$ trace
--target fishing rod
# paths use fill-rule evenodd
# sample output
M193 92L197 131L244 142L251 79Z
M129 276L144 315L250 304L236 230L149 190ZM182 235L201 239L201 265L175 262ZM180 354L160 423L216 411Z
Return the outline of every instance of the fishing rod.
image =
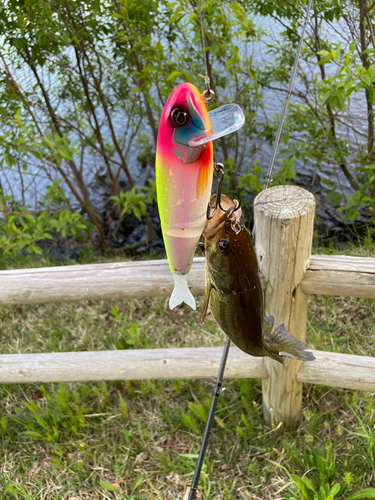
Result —
M223 351L218 374L214 390L210 408L205 428L201 446L189 494L188 500L195 500L202 466L204 461L207 446L214 415L220 393L231 342L229 338L227 337ZM295 77L308 23L310 14L311 7L313 0L309 0L305 18L294 62L289 87L280 119L272 154L264 183L263 190L267 189L270 182L275 161L277 154L282 131L284 124L288 107L293 90ZM201 21L202 36L204 40L203 26Z

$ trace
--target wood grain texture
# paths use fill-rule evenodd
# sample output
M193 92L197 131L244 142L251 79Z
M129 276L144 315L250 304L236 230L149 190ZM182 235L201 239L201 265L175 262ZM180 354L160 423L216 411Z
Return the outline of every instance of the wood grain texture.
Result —
M144 298L154 296L168 296L173 288L173 278L166 260L155 260L151 261L67 266L44 268L12 270L0 272L0 304L30 304L50 302L122 298ZM204 258L196 258L188 279L189 286L193 294L201 293L204 288Z
M126 350L86 352L51 353L0 355L0 383L62 382L81 381L114 380L181 379L198 379L216 378L221 359L223 348L185 348L163 349ZM225 373L225 378L261 378L269 376L262 359L249 356L234 346L230 348Z
M375 392L375 358L337 353L317 351L312 351L316 358L314 362L304 363L297 374L297 380L301 382L326 385L326 386L368 391Z
M160 349L113 351L0 355L0 383L67 382L80 381L169 379L216 378L223 348L180 348L176 349ZM312 351L317 359L311 363L303 363L296 376L299 382L319 384L356 390L375 391L375 358L318 351ZM229 355L224 378L266 378L268 373L262 358L255 358L247 355L232 345Z
M300 340L305 341L308 296L301 291L301 283L310 261L315 203L314 197L307 190L294 186L279 186L262 191L255 199L254 206L256 241L256 251L264 280L265 306L265 315L275 317L275 327L283 323L291 335ZM301 365L300 361L284 359L284 365L267 357L265 361L270 377L262 381L263 397L263 407L265 420L272 423L282 420L294 424L300 420L302 397L302 383L295 378Z
M309 267L309 271L342 271L371 274L375 275L375 258L363 257L357 257L341 255L312 255Z
M57 267L0 271L0 304L7 305L30 304L50 302L122 298L144 298L150 296L169 296L173 287L173 279L166 260L65 266ZM307 294L316 294L375 298L375 259L343 256L316 256L311 256L310 264L301 284L301 290ZM188 281L193 294L204 293L204 257L199 257L194 259L191 271L188 276Z
M367 258L335 255L333 256L312 256L310 264L301 285L301 289L304 293L311 294L375 298L375 258Z

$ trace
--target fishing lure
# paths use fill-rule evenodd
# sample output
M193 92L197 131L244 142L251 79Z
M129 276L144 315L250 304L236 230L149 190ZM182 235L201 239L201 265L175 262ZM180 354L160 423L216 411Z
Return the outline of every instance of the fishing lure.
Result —
M214 213L208 214L208 219L204 231L206 259L205 294L202 322L206 314L208 307L220 327L235 344L243 351L254 356L268 356L282 363L284 356L304 361L311 361L315 359L312 353L306 351L307 346L290 335L283 324L274 329L274 320L272 316L264 317L264 308L259 267L256 254L253 246L251 234L241 221L241 210L238 206L238 202L233 202L223 194L217 204L215 194L211 199L209 213L214 209Z
M211 194L213 169L213 150L212 141L193 147L188 144L190 140L199 138L210 132L211 127L204 99L196 88L191 83L184 83L177 86L167 100L160 121L156 150L156 186L159 211L164 242L170 269L174 276L175 285L169 303L171 309L183 302L196 309L195 301L188 287L187 278L198 242L205 224L206 207Z
M245 118L241 108L235 104L228 104L207 112L205 99L194 85L187 83L182 83L173 90L164 107L160 121L156 149L156 188L162 232L170 269L174 276L174 288L169 303L171 309L184 302L194 309L196 308L195 301L188 287L187 278L198 242L205 224L206 207L211 196L213 168L213 150L212 141L237 130L244 125Z

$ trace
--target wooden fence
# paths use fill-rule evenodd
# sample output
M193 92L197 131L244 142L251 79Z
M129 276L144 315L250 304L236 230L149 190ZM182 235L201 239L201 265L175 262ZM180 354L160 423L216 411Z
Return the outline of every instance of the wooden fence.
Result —
M254 203L255 210L257 251L264 282L266 313L274 316L277 324L283 322L294 336L303 340L305 331L308 294L316 294L375 298L375 259L343 256L310 256L314 207L313 197L303 189L290 186L272 188L259 194ZM176 348L111 351L0 355L0 383L107 380L215 378L219 367L222 348ZM141 298L153 296L169 296L173 285L173 280L166 260L69 266L0 271L0 304L8 305L117 298ZM267 420L287 419L292 422L299 421L303 382L360 390L375 391L375 358L327 352L313 351L316 361L303 363L288 359L283 366L270 359L250 357L232 345L225 373L226 378L262 378L265 416ZM202 293L204 289L204 258L195 258L188 281L193 294Z

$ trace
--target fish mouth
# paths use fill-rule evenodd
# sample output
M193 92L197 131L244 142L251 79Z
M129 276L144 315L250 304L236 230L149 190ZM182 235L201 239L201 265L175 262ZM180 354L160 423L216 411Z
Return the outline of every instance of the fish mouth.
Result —
M240 220L242 212L239 206L239 202L236 200L231 201L227 196L221 194L220 203L217 207L212 218L206 221L206 225L203 231L203 235L206 241L212 240L224 225L226 222L231 221L233 228ZM216 195L213 195L210 200L210 207L216 206ZM211 214L209 208L207 216L212 216L213 208Z

